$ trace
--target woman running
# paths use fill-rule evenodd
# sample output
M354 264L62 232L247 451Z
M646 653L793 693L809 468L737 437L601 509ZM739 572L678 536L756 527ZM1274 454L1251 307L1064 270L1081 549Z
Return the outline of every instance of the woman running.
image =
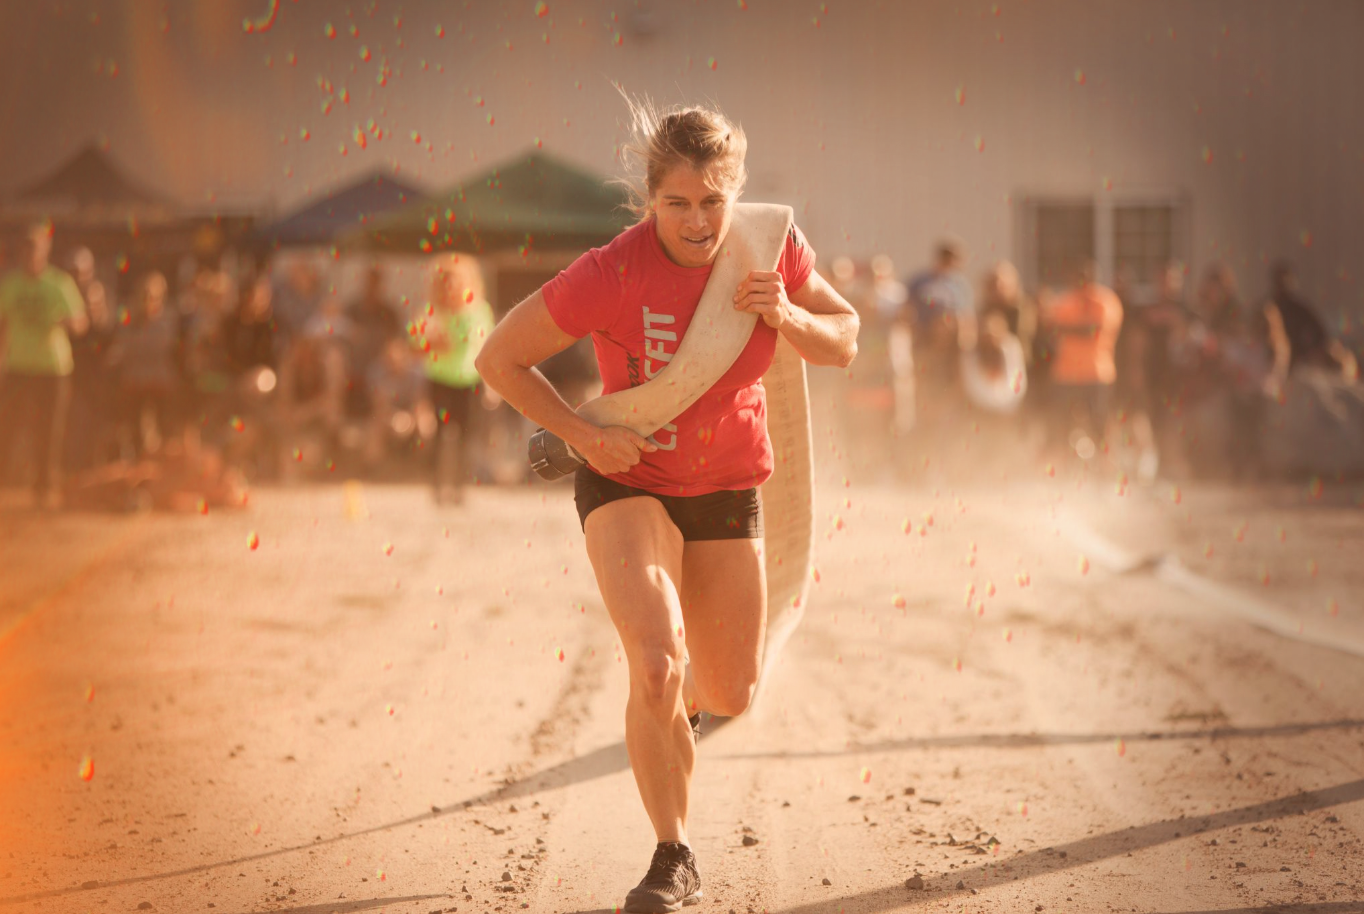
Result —
M650 105L631 103L635 142L625 150L644 165L643 188L630 187L638 222L604 247L591 250L512 310L489 338L476 363L481 377L524 415L566 441L589 461L575 476L575 500L598 584L627 656L630 688L626 711L626 745L638 789L659 841L646 876L626 897L625 912L668 912L701 899L700 880L686 830L699 712L731 718L747 709L758 680L766 614L762 515L758 489L774 468L761 377L772 362L779 332L811 364L847 366L856 354L857 313L813 269L815 255L798 229L790 228L776 271L754 271L734 290L734 307L761 317L738 361L700 399L648 439L624 427L597 428L577 415L533 366L591 333L606 394L646 383L670 361L698 305L746 179L744 132L720 113L699 106L658 113Z

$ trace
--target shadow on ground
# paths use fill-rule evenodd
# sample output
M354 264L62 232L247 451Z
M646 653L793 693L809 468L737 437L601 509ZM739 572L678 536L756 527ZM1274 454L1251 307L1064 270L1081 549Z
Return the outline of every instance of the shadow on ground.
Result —
M1309 791L1205 816L1171 819L1089 837L1065 844L953 871L949 874L924 878L925 888L913 891L900 884L784 909L773 914L815 914L829 911L835 901L850 914L873 914L915 904L939 906L952 896L1082 866L1159 845L1191 835L1300 814L1364 799L1364 778L1316 791ZM1302 914L1312 911L1334 914L1364 911L1364 902L1355 901L1312 905L1254 907L1242 912L1288 912ZM1217 914L1238 914L1234 910Z
M804 759L845 756L853 754L951 748L1022 748L1113 743L1120 739L1128 743L1203 739L1218 740L1300 735L1312 732L1364 728L1364 719L1344 719L1332 721L1244 728L1224 727L1182 731L1151 731L1080 734L969 734L901 739L862 744L855 743L844 749L823 751L734 753L714 757L723 760L774 759Z
M1307 792L1207 816L1168 820L1083 839L1069 844L953 872L928 883L921 896L897 885L850 896L844 900L860 911L876 912L915 901L986 886L1006 877L1009 881L1082 865L1177 839L1183 835L1252 823L1364 799L1364 779L1323 790ZM439 819L476 806L501 802L544 791L572 786L628 770L628 757L623 741L553 766L451 806L431 808L428 812L313 842L162 873L126 877L89 887L77 886L0 898L0 906L194 875L223 867L243 864ZM947 746L998 746L1004 748L1142 739L1215 738L1301 733L1316 730L1364 726L1364 721L1343 721L1258 728L1219 728L1170 734L984 735L897 741L881 745L880 751ZM794 758L845 753L772 754L768 755L723 756L719 758ZM780 914L804 914L827 909L828 901L791 909ZM730 721L718 718L707 725L711 731ZM961 879L966 888L956 890L950 880ZM875 745L851 751L879 751ZM992 874L1007 867L1008 877Z

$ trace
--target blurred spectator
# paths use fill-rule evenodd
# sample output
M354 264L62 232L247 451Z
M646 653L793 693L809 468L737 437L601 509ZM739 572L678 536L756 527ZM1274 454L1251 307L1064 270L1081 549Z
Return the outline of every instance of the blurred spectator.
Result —
M917 323L930 324L939 316L960 317L974 313L974 301L970 285L962 271L965 258L961 244L955 239L948 238L940 241L935 249L933 266L913 277L908 284L909 299L916 313Z
M1159 469L1159 454L1150 416L1156 410L1147 377L1147 359L1148 335L1142 316L1143 303L1138 300L1131 269L1125 265L1117 267L1113 289L1124 309L1124 319L1116 342L1115 361L1117 376L1113 393L1117 421L1123 432L1121 443L1137 450L1136 472L1139 479L1148 482L1153 481Z
M1022 343L1009 328L1005 313L995 310L986 313L977 325L967 324L963 331L961 366L963 387L971 406L988 414L1001 415L1015 415L1027 397L1028 386L1025 353ZM978 332L972 332L975 326L980 327Z
M291 262L285 274L285 280L274 289L273 303L279 331L286 339L291 339L302 333L304 327L317 311L321 296L321 279L315 267L301 256Z
M1182 374L1174 357L1187 330L1189 313L1185 303L1186 266L1174 260L1162 270L1158 278L1156 300L1137 311L1136 318L1141 324L1144 338L1142 375L1146 385L1145 399L1148 406L1152 432L1160 461L1167 467L1173 466L1178 474L1188 461L1182 429Z
M961 244L956 239L943 239L935 248L933 266L911 278L908 284L908 296L913 370L915 381L915 409L911 420L915 425L932 427L948 418L959 396L959 338L964 331L968 336L974 336L975 304L970 284L962 271L965 258ZM896 348L903 346L902 338ZM905 370L903 364L896 371Z
M404 338L402 322L385 294L385 275L382 267L373 263L366 272L361 295L347 307L347 314L351 324L349 407L350 415L369 416L371 409L367 379L390 341Z
M171 316L166 313L167 281L161 273L153 271L146 274L139 280L129 323L115 334L110 361L117 368L121 431L126 453L139 457L158 450L170 431L170 412L179 381L176 365L177 329Z
M1001 260L984 274L978 308L978 319L983 326L997 317L1003 321L1007 338L995 331L987 334L982 330L982 340L997 337L1005 340L1000 353L1007 355L1012 348L1007 339L1016 340L1023 359L1021 373L1010 373L1010 386L1019 388L1009 393L1022 399L1018 405L1026 409L1037 426L1045 427L1046 382L1048 373L1042 366L1048 364L1050 355L1045 346L1045 336L1040 331L1036 300L1024 292L1017 268L1009 260Z
M204 429L208 430L210 442L221 444L226 438L231 372L227 349L222 336L224 321L237 307L235 282L216 259L199 261L192 281L181 298L176 362L181 379L174 416L177 426L183 424L196 442Z
M276 325L273 310L273 288L268 276L263 271L246 283L237 309L223 321L222 333L232 384L229 409L241 421L233 426L236 433L229 437L229 452L234 464L248 470L250 475L275 475L280 465L281 442L275 405L278 385L278 355Z
M1291 373L1305 366L1314 366L1339 371L1343 378L1353 381L1359 378L1358 364L1354 354L1332 337L1310 303L1299 295L1295 272L1289 263L1280 261L1270 269L1271 291L1263 312L1268 324L1269 340L1273 355L1273 370L1270 383L1275 390L1280 389Z
M936 246L933 266L911 278L907 287L916 353L933 353L928 362L922 364L920 376L941 382L950 378L955 367L959 324L975 319L975 304L970 284L962 270L965 258L960 242L954 239L944 239Z
M983 275L982 293L978 308L979 321L983 322L993 315L999 315L1004 321L1008 332L1018 340L1029 366L1033 364L1038 326L1038 317L1035 303L1023 293L1018 270L1010 261L1001 260Z
M481 275L474 260L457 256L441 262L432 278L432 315L426 322L424 346L430 346L425 361L425 373L429 383L429 396L438 420L434 439L434 495L438 504L444 500L448 482L455 504L462 502L464 481L467 471L471 412L480 380L474 365L475 358L495 324L492 308L485 299ZM484 398L496 398L485 385Z
M872 285L877 315L884 321L894 321L902 315L909 298L908 290L905 284L896 279L894 262L888 255L881 253L873 256L871 263Z
M904 436L913 431L916 420L916 403L915 366L913 352L913 317L909 310L909 291L905 284L894 278L894 263L888 255L878 254L872 260L872 290L878 323L884 327L887 358L890 370L893 406L893 426L897 435Z
M319 304L318 309L304 325L299 336L290 346L280 364L279 381L282 424L292 432L309 439L320 439L319 446L328 454L336 455L342 442L346 390L349 372L346 340L350 333L350 324L334 297L327 297Z
M1115 380L1114 349L1123 318L1123 309L1115 293L1096 281L1096 264L1090 260L1077 269L1074 289L1043 308L1042 319L1055 337L1055 357L1051 364L1050 378L1053 400L1054 438L1067 441L1083 459L1092 457L1104 435L1113 384Z
M1194 316L1187 336L1185 361L1188 366L1186 391L1193 409L1213 409L1226 424L1215 453L1191 455L1203 464L1241 477L1257 474L1260 468L1260 436L1265 406L1264 387L1269 373L1268 324L1263 311L1249 312L1238 298L1234 272L1224 263L1215 263L1208 266L1199 287Z
M273 309L273 290L267 275L261 274L248 283L237 309L223 323L222 336L229 364L235 375L260 367L277 368L275 315Z
M364 458L367 468L372 471L380 468L392 445L413 441L418 434L419 416L427 400L427 383L420 362L411 346L403 339L393 339L388 341L379 359L372 365L366 381L373 406L369 419ZM429 431L435 432L435 421L429 421Z
M35 464L34 495L39 507L56 500L62 459L62 445L70 393L70 379L74 365L69 333L83 334L88 323L78 287L69 275L49 263L53 235L49 223L30 226L19 268L7 274L0 283L0 335L3 339L4 375L0 383L0 477L7 471L15 444L26 432Z
M72 255L72 272L85 304L88 320L85 331L71 337L73 357L72 394L67 425L63 464L68 475L103 464L108 456L115 431L112 417L116 410L114 398L115 383L109 361L115 330L110 306L104 286L96 277L94 256L88 248L80 247Z

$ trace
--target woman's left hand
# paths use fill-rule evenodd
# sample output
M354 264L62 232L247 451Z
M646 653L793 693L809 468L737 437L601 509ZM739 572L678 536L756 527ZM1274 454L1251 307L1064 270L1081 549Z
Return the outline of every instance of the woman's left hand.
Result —
M740 283L734 297L735 309L758 314L767 325L774 329L780 329L787 321L791 304L787 296L781 274L775 271L752 271L744 281Z

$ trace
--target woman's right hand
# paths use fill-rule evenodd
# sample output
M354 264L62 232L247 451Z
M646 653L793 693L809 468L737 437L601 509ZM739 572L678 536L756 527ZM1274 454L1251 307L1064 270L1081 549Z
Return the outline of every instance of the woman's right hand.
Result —
M598 472L605 475L624 473L639 462L641 452L654 452L658 450L657 446L627 427L611 426L594 430L590 436L570 443L588 462Z

